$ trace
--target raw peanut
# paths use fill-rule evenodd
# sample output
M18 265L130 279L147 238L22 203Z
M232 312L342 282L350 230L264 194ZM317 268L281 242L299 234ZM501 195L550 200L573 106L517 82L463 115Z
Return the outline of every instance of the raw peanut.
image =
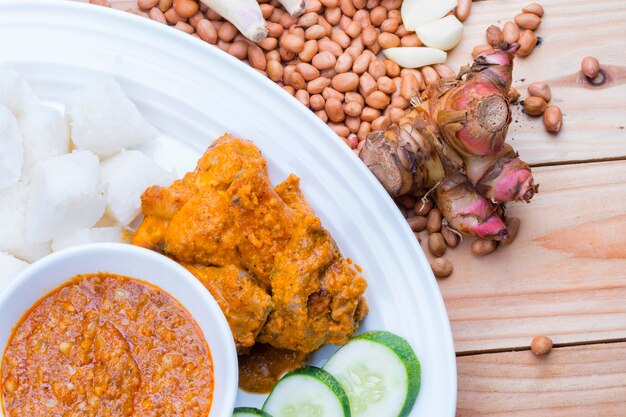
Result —
M434 259L430 262L430 266L432 270L434 275L439 278L444 278L448 277L452 274L453 270L453 266L451 262L444 258L440 257Z
M326 100L325 106L325 110L328 117L332 122L337 123L341 122L345 119L345 115L342 104L340 100L336 98L330 98Z
M418 94L419 90L418 83L416 78L413 74L407 73L401 76L401 87L400 92L401 96L407 100L409 100Z
M549 105L546 109L544 113L544 125L547 131L551 133L558 133L562 127L563 119L561 111L559 107L554 105Z
M308 13L313 12L318 13L322 11L322 5L320 1L318 0L307 0L306 3L305 13Z
M286 86L283 86L283 89L289 93L290 95L295 96L295 90L292 86L288 85L284 85ZM326 120L327 122L327 117Z
M345 102L347 103L351 102L355 102L359 103L362 107L364 104L364 99L359 93L355 92L346 92L345 95Z
M260 8L264 19L267 20L269 19L273 12L275 8L272 5L268 4L260 4Z
M313 58L318 52L318 45L316 41L315 40L311 40L305 42L303 49L299 54L298 57L304 62L310 62Z
M311 109L315 111L323 109L325 106L325 99L319 94L315 94L310 96L309 103Z
M434 205L432 200L428 199L424 202L424 200L420 199L418 199L413 209L416 215L423 216L427 216L433 208Z
M296 70L296 66L293 64L289 64L291 65L286 65L284 68L283 78L286 84L289 84L290 78L291 80L291 76Z
M442 221L442 213L436 208L434 208L429 211L428 218L427 229L429 233L435 233L441 231Z
M283 13L280 17L278 23L282 25L285 29L287 29L291 26L297 23L297 18L292 16L288 13Z
M521 35L519 41L520 47L518 51L518 56L525 57L531 54L535 47L537 43L537 38L533 31L529 30L525 30Z
M458 245L459 241L459 237L457 234L447 227L443 227L441 231L441 233L445 241L446 245L450 247L450 248L454 248Z
M361 24L362 28L369 27L367 26L372 26L372 24L369 12L366 10L358 10L353 17L353 20Z
M355 8L359 10L365 8L367 1L368 0L352 0L352 2Z
M331 39L340 45L344 49L350 46L352 40L343 30L339 29L336 29L332 31Z
M376 30L373 26L368 26L364 28L363 29L361 35L362 40L364 45L369 46L370 46L377 42L378 34Z
M331 81L332 87L338 91L343 92L354 91L359 85L359 78L357 74L351 73L343 73L335 76Z
M508 98L510 103L514 103L517 102L521 95L517 89L513 87L511 87L507 95Z
M320 16L318 19L318 24L324 27L326 36L331 36L333 30L333 26L329 23L328 23L324 17Z
M276 38L275 38L268 37L263 40L257 43L258 46L267 51L270 51L276 49L278 42Z
M397 35L385 32L382 32L378 37L378 42L380 46L384 49L392 48L395 47L399 47L401 44L400 38Z
M380 5L381 0L368 0L366 6L366 8L371 10Z
M384 7L380 6L378 6L370 11L370 17L372 25L377 26L379 26L387 19L388 15L387 11Z
M231 44L223 41L219 39L216 46L220 49L226 52L227 52Z
M376 119L381 116L381 112L379 110L369 107L365 107L361 113L361 120L367 122L371 123L372 122Z
M371 123L371 126L372 130L377 131L383 131L387 129L391 123L389 118L385 116L381 116L377 118Z
M204 14L200 12L198 12L188 20L188 23L195 29L200 21L205 18Z
M396 35L402 38L403 37L409 35L411 32L402 24L400 24L395 32Z
M531 13L522 13L515 16L514 20L517 25L522 29L530 30L534 31L540 26L541 22L541 18L535 14Z
M392 79L386 76L383 76L377 79L377 87L379 91L385 94L391 94L396 91L396 87Z
M139 9L145 10L149 10L158 5L158 0L137 0L137 5Z
M403 110L405 110L409 108L410 104L409 100L405 99L403 96L399 95L395 97L392 97L391 103L390 105L395 108Z
M277 23L271 22L266 22L266 27L268 31L268 35L269 37L278 38L282 36L284 32L284 30L283 26Z
M359 93L365 97L367 97L371 94L376 91L377 87L376 81L370 74L366 72L360 77L359 82Z
M328 8L334 8L339 6L339 1L337 0L320 0L323 6L327 7Z
M352 0L339 0L339 6L343 14L349 17L353 17L356 12L356 8L354 6L352 2Z
M319 46L319 50L323 52L330 52L335 58L340 56L343 52L343 50L339 44L335 42L328 38L323 38L318 41ZM333 65L334 67L334 62Z
M215 24L215 21L220 21L223 19L221 15L215 11L207 7L205 13L207 19L212 20ZM205 4L201 2L200 7L201 5L201 11L205 5Z
M401 46L404 47L418 47L423 45L421 41L418 36L414 33L410 34L408 34L404 36L400 39Z
M497 244L495 241L491 240L479 239L475 239L471 245L471 249L472 253L476 256L484 256L489 254L495 251Z
M250 45L248 48L248 58L251 66L256 69L261 70L265 70L267 66L267 61L264 53L262 49L256 45Z
M338 134L339 136L346 137L350 135L350 131L345 125L330 123L328 123L328 126Z
M99 5L106 7L112 7L109 1L107 0L91 0L93 5L94 4ZM148 13L144 12L145 11L138 10L135 14L144 18L150 19Z
M287 34L282 37L280 43L281 46L288 51L296 53L301 53L304 48L304 40L296 35L291 34Z
M441 257L445 252L447 247L444 239L441 233L433 233L428 236L428 246L430 251L433 256L437 257Z
M282 9L278 8L275 7L270 16L268 20L273 21L271 22L277 23L281 20L280 19L285 12Z
M344 29L345 33L353 39L357 37L361 34L362 28L360 24L357 22L353 21Z
M290 76L289 81L288 81L290 85L294 87L297 90L304 89L308 86L307 85L304 79L301 74L297 72L293 72Z
M397 30L399 25L399 21L395 19L386 19L386 20L382 22L380 26L380 30L383 32L390 33L395 33Z
M238 31L235 26L231 23L227 21L222 24L218 31L218 35L219 39L225 42L230 42L234 39L238 32Z
M331 98L335 98L337 99L341 102L343 102L345 98L345 95L331 87L326 87L322 93L322 95L327 101Z
M183 18L179 16L173 8L171 8L165 12L164 11L164 15L167 21L170 25L174 25L179 22L183 20ZM231 39L229 41L233 39L231 37Z
M360 126L360 121L359 117L351 116L347 116L349 117L346 117L344 122L349 129L351 133L357 133Z
M309 12L299 17L297 24L298 26L306 29L316 24L317 24L319 16L318 13L314 12Z
M528 90L529 95L543 98L546 103L550 102L552 97L550 88L547 83L543 82L534 82L529 85Z
M325 88L329 86L331 81L330 79L324 77L320 77L308 83L307 87L307 91L311 94L321 94Z
M344 104L344 112L349 116L351 116L355 117L359 116L363 108L363 105L357 102L352 101L354 102L348 102Z
M359 140L364 142L367 136L371 131L371 124L368 122L363 121L360 125L359 129L357 133L357 136Z
M339 28L343 30L347 29L347 28L353 20L350 17L342 15L342 16L339 23Z
M296 70L303 76L304 80L308 82L314 80L320 76L320 71L312 65L305 63L300 63L296 65Z
M427 220L425 217L421 216L414 216L407 218L407 221L409 226L414 232L418 232L423 230L425 229L427 224Z
M267 71L268 76L272 81L277 82L283 78L283 73L284 71L282 66L279 61L275 60L272 60L267 63L266 71Z
M505 223L509 232L508 238L502 241L502 244L509 244L513 242L518 234L521 223L520 219L516 217L508 217Z
M486 37L487 43L493 47L500 46L504 40L502 31L498 26L492 25L488 27L486 33Z
M310 96L308 92L305 90L297 90L295 94L295 98L297 99L303 104L307 107L309 107Z
M386 75L386 70L385 66L383 62L377 59L373 59L370 64L368 68L368 72L372 75L372 77L376 80Z
M281 46L278 50L282 61L288 62L294 59L296 55L296 53L292 51L289 51Z
M400 9L400 8L402 4L403 0L382 0L381 5L382 6L389 11L394 10Z
M400 108L392 107L391 107L389 111L389 117L391 121L391 123L395 123L402 119L406 113L406 111Z
M341 20L342 16L342 14L341 10L337 7L333 8L326 8L324 14L326 21L330 24L334 26L339 24Z
M325 30L324 27L318 24L316 24L306 29L305 34L305 38L308 40L317 40L321 39L326 36Z
M338 73L343 73L348 72L351 68L353 63L353 59L351 55L349 53L345 52L337 59L337 61L335 67L335 71Z
M362 37L360 36L359 36L354 39L353 39L351 43L351 47L352 47L359 50L359 54L363 52L365 48L365 46L362 41Z
M334 67L336 63L336 59L334 55L328 51L320 52L314 56L311 62L314 67L320 70L322 70Z
M164 13L170 9L172 5L173 1L174 0L159 0L158 5L157 7Z
M149 17L153 20L163 24L167 24L167 22L163 13L159 8L155 7L149 11ZM215 30L213 30L213 32L215 36L212 43L215 43L217 39L217 34ZM198 28L198 32L201 38L206 41L209 42L208 40L203 37L200 33ZM203 19L204 20L205 20L210 23L210 21ZM198 26L199 28L199 23Z
M528 115L533 116L541 116L547 108L547 104L543 98L531 96L525 99L523 103L524 110Z
M550 352L553 347L553 341L547 336L542 335L540 336L535 336L531 342L531 350L533 354L539 356L544 355Z
M338 73L336 71L333 66L333 68L329 68L321 71L320 74L322 76L331 79Z
M525 13L532 13L540 17L543 17L544 13L544 9L543 8L540 4L536 3L530 3L521 10Z
M456 78L456 75L453 70L448 67L447 65L443 64L434 64L433 67L437 73L442 79L451 78Z
M393 61L387 59L383 61L383 62L385 66L386 72L387 75L392 78L398 77L400 74L400 66L396 63Z
M189 18L195 15L199 10L199 6L197 2L192 0L174 0L174 9L178 15L184 18Z
M346 53L350 54L353 59L353 61L357 59L362 53L364 49L360 46L356 45L352 45L345 50Z
M368 68L372 59L370 54L368 53L364 53L355 59L352 69L353 72L360 75L364 73Z
M421 72L425 82L426 82L427 86L433 85L439 81L439 74L435 71L433 67L429 66L426 66L421 69Z
M455 11L456 17L457 17L459 21L464 22L468 17L470 13L472 4L472 0L459 0Z
M179 30L188 34L190 34L194 33L194 29L190 24L180 21L173 27ZM247 55L247 51L244 55L244 58L240 58L240 59L244 59Z
M519 28L515 22L511 21L507 21L504 25L502 31L503 39L508 43L513 43L517 42L520 36Z
M367 47L369 51L370 51L376 55L378 55L382 50L381 46L377 43L379 42L375 42L374 44Z
M473 48L471 54L473 58L474 58L483 53L488 51L492 51L493 47L491 45L485 44L487 45L478 45Z
M600 65L598 59L594 57L590 56L586 56L581 63L581 70L584 75L591 79L595 78L598 74L600 70Z

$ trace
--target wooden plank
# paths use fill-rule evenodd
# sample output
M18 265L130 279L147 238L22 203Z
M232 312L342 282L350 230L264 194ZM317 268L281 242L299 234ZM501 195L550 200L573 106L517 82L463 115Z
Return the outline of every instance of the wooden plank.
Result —
M514 85L526 96L526 86L533 81L546 81L552 86L553 102L560 106L564 114L564 127L559 135L553 136L545 132L541 119L530 118L517 109L509 135L512 143L524 159L533 164L557 163L563 161L576 161L609 158L626 157L626 102L622 99L626 93L626 29L623 23L626 19L626 2L622 0L552 0L540 2L545 7L545 15L542 23L536 34L542 38L542 44L528 57L515 60ZM490 24L502 25L513 18L529 0L487 0L473 3L471 15L465 23L465 32L462 43L449 54L448 63L454 70L471 60L470 52L475 45L486 44L484 33ZM577 77L582 58L588 55L596 56L604 66L610 64L616 66L612 71L614 80L608 83L603 89L589 88L589 84Z
M616 417L625 415L626 397L626 343L614 343L553 349L547 356L537 357L528 351L480 355L458 358L459 386L457 417L493 416L522 417Z
M482 258L472 256L469 247L471 239L444 255L453 262L455 271L451 277L439 281L453 329L457 353L528 346L535 335L548 334L558 343L565 343L626 338L626 221L626 161L597 163L538 168L534 170L541 189L530 204L510 204L509 215L521 217L522 225L516 240L510 245L503 245L494 253ZM422 245L427 255L426 238L422 235Z

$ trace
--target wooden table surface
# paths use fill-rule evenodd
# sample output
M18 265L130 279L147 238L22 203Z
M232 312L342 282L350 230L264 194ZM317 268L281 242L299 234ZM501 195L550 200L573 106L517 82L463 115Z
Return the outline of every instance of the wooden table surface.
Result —
M558 136L545 133L541 120L523 115L517 105L508 140L532 166L541 191L530 204L510 205L509 213L521 218L522 226L515 243L481 259L471 256L467 241L447 254L454 264L455 272L450 278L439 281L451 322L458 359L458 416L536 416L599 417L626 416L626 0L540 0L545 9L545 16L537 34L543 41L530 57L515 60L514 85L525 95L525 85L535 81L548 81L552 88L553 100L564 112L564 127ZM466 21L464 41L451 53L448 62L455 70L468 61L473 46L484 43L484 31L491 24L501 24L513 18L529 0L484 0L474 2L470 18ZM586 55L597 56L607 74L607 82L601 87L591 87L579 75L580 61ZM530 339L539 334L549 335L555 341L555 349L546 357L535 357L529 350ZM133 7L133 1L110 0L117 8Z

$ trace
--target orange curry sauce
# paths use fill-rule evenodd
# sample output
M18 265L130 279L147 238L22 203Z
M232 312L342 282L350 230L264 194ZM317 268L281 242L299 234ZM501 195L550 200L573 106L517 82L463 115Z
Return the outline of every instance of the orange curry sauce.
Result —
M23 317L12 335L2 361L2 398L6 417L120 417L124 416L143 417L162 416L207 417L210 409L213 393L213 364L209 349L202 332L193 318L176 300L157 287L126 277L109 274L79 275L38 301Z

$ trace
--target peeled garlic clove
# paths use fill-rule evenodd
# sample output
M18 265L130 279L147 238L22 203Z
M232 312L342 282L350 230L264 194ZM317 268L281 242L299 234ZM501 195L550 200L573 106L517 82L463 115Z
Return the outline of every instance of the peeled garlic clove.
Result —
M420 26L416 29L416 33L424 44L429 47L440 49L446 51L455 47L462 39L464 28L462 23L454 16L451 15Z
M401 14L404 25L409 30L415 30L418 26L437 20L444 16L450 11L454 9L457 5L457 0L404 0L401 9Z
M416 68L446 62L447 53L437 49L425 47L398 47L386 49L383 52L386 58L395 62L405 68Z

